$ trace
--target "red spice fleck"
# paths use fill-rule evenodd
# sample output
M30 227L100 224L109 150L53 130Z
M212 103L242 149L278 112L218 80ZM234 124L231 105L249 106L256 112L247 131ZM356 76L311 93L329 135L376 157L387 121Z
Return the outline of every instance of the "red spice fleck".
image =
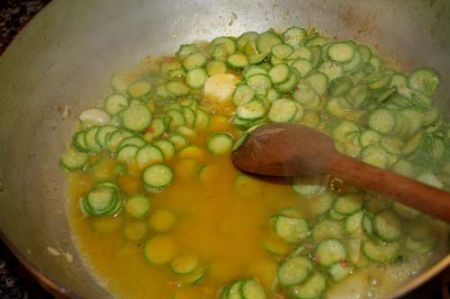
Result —
M176 60L176 57L172 56L165 56L163 57L162 58L163 62L170 63Z
M340 263L342 267L347 268L349 266L347 261L345 260L341 260Z

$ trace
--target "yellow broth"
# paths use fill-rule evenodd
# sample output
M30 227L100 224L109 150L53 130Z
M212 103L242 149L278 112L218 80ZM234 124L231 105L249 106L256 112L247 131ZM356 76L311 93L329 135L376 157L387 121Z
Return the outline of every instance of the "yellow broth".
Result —
M162 209L171 209L177 216L175 227L167 233L176 239L178 253L192 253L198 255L208 268L208 274L206 280L198 286L193 288L192 295L185 298L212 298L224 283L243 277L257 277L269 291L274 281L277 263L264 249L262 245L270 230L269 218L281 208L294 207L302 208L307 216L307 202L299 199L286 183L273 183L252 179L237 188L236 178L243 175L232 166L229 154L215 157L203 149L201 157L195 159L196 169L176 167L187 158L176 158L170 165L176 170L175 182L161 193L151 195L151 211ZM146 261L143 252L143 246L146 240L157 234L149 229L145 238L137 242L125 241L122 234L123 226L132 219L122 214L114 218L87 218L82 215L79 208L79 200L93 185L94 180L91 175L78 173L71 176L71 222L81 251L100 277L106 279L108 287L129 298L169 298L177 286L180 276L172 272L168 265L153 266ZM117 182L126 195L132 195L144 193L140 171L135 171L132 176L118 177ZM206 134L202 134L191 143L204 148ZM210 170L202 174L205 167L209 166ZM110 171L115 168L108 164ZM141 221L149 222L147 217Z

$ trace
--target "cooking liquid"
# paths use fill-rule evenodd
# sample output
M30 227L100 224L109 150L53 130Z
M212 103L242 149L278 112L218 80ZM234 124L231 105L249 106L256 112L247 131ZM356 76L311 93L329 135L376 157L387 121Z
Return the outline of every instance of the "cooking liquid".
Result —
M70 177L71 193L71 222L80 250L99 277L104 278L108 289L127 298L169 298L175 292L183 298L214 298L221 286L234 280L249 277L256 277L268 291L272 289L278 263L276 259L265 250L262 244L270 233L270 217L282 208L300 208L308 219L308 208L307 201L299 198L286 182L270 182L251 178L242 180L236 179L243 175L231 164L231 155L214 156L206 151L205 146L208 133L204 132L192 140L192 144L204 148L202 157L198 157L195 169L188 167L182 168L184 158L176 158L168 164L174 169L176 175L173 184L161 193L151 194L151 212L163 208L173 211L177 217L175 225L171 230L165 233L176 238L178 253L191 253L200 257L202 262L207 268L207 274L204 281L195 287L179 288L180 276L172 271L169 265L156 266L149 263L144 257L143 248L146 240L161 233L154 232L149 228L145 238L137 242L125 241L122 230L124 224L132 219L123 212L113 219L107 218L87 218L82 215L79 206L79 199L95 185L95 176L85 173L74 174ZM141 179L141 171L133 165L128 166L131 175L114 177L116 160L110 159L102 166L101 176L117 182L126 196L145 193ZM233 130L225 123L215 125L213 120L212 131ZM209 167L208 171L202 173L202 167Z

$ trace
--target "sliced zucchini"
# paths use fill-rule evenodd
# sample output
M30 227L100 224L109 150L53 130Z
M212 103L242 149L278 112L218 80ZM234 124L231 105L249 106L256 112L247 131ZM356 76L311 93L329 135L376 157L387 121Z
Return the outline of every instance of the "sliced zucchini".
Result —
M247 58L248 57L241 53L236 53L231 55L227 58L227 62L229 66L235 69L240 69L246 67L249 63Z
M317 271L313 272L308 280L302 284L294 286L289 289L289 293L293 298L298 299L307 299L320 298L322 294L325 290L327 285L325 277Z
M286 99L278 99L273 102L269 111L268 116L269 120L273 122L287 122L294 121L297 117L301 117L303 114L303 108L292 100Z
M176 53L176 57L177 55L178 59L183 60L188 56L199 51L199 48L194 44L182 44L179 48L177 52Z
M206 278L207 272L207 268L204 266L200 266L195 270L191 273L190 273L183 275L180 281L180 286L192 286L196 285L200 283Z
M297 178L293 178L291 183L293 191L300 195L301 196L306 197L310 197L318 195L324 193L326 189L326 186L322 184L321 180L320 179L308 180Z
M215 60L225 62L227 58L228 54L226 46L222 44L218 44L220 45L212 46L210 49L210 56Z
M175 256L171 262L171 268L175 273L180 274L187 274L191 273L197 269L200 265L200 260L198 256L190 254L180 254L182 255Z
M168 140L157 140L152 144L158 148L160 149L163 155L165 160L169 160L172 159L175 154L176 148L173 142L172 142Z
M363 64L362 58L359 51L355 50L353 58L349 61L343 64L342 67L345 72L350 73L356 72L356 71L360 69L360 68Z
M257 32L249 31L248 31L239 36L236 42L237 46L240 51L243 51L246 44L250 41L256 41L257 38L259 34Z
M363 232L363 227L362 223L364 215L364 211L360 211L346 218L344 225L344 227L346 234L348 234L352 236L362 236Z
M351 274L353 270L353 267L350 267L347 262L338 262L328 267L327 271L330 274L334 281L339 281Z
M293 94L293 98L299 103L307 109L316 109L319 107L320 103L320 98L313 88L309 85L308 81L304 80L300 80L300 81L295 90Z
M409 250L415 253L422 254L426 254L430 252L435 249L438 243L439 239L438 235L430 222L418 221L414 221L408 228L408 236L405 242L405 247Z
M72 145L78 150L82 152L89 152L89 150L86 144L85 136L85 132L84 131L80 131L80 132L75 133L72 138Z
M196 68L188 71L186 75L186 82L188 86L195 89L199 89L202 88L206 81L208 77L208 75L204 68Z
M234 104L237 106L245 104L249 102L254 98L255 94L255 93L249 86L245 84L242 84L237 87L233 93L232 99Z
M408 86L425 94L429 96L433 95L439 86L439 78L435 71L431 69L427 68L422 68L416 70L409 75L408 80Z
M326 267L338 262L346 260L347 256L345 247L342 242L336 239L326 239L328 240L321 241L316 248L314 253L315 259L319 264Z
M363 45L359 45L358 48L358 50L361 56L361 58L364 63L368 63L369 62L371 57L372 57L372 51L368 47Z
M70 147L61 157L60 162L63 167L68 170L72 171L80 169L88 162L89 158L88 154L81 152L76 149L72 147Z
M394 202L393 207L396 214L403 218L409 219L413 219L417 218L420 214L420 212L415 209L412 208L397 202Z
M244 120L254 120L262 118L266 113L266 109L262 103L258 100L253 100L237 107L236 113L238 117Z
M176 243L172 236L166 235L159 235L150 239L145 243L144 248L144 254L146 258L151 264L156 265L160 265L169 263L174 257L176 253Z
M375 234L381 239L389 242L397 240L401 237L402 233L402 225L401 220L393 211L389 210L385 210L376 214L373 220L373 226Z
M327 76L328 80L331 81L340 77L345 73L340 65L333 61L327 61L323 63L322 63L319 68L318 70L322 73Z
M444 186L437 176L430 172L424 172L417 177L417 180L423 183L434 187L439 189L443 189L444 187Z
M312 53L311 49L305 46L299 46L286 58L291 61L294 60L301 58L302 59L310 61L312 60Z
M114 132L115 132L119 129L117 127L113 126L104 126L100 127L96 135L96 143L100 145L101 148L105 148L108 147L109 136Z
M337 42L328 47L328 56L333 60L340 63L349 61L353 58L355 54L355 50L353 46L348 42Z
M199 162L203 162L206 154L204 150L199 147L191 145L184 148L178 155L179 158L193 159L198 161Z
M343 96L349 92L353 86L353 81L348 77L342 77L335 80L334 80L330 83L328 88L330 96L334 97Z
M207 143L208 150L212 153L216 155L222 155L231 152L233 146L234 140L233 136L230 133L226 132L219 132L211 135L208 140Z
M369 240L369 241L364 242L363 247L363 251L366 256L372 260L376 262L384 263L388 263L392 261L397 257L400 247L400 243L396 242L390 243L377 243L374 241Z
M299 80L299 76L296 71L291 71L289 76L287 80L284 82L280 84L278 84L274 86L277 91L281 93L286 93L290 92L295 89L296 86Z
M216 38L211 42L211 46L213 47L218 46L220 45L224 47L228 55L235 53L237 46L236 48L236 43L233 37L223 36L221 37Z
M288 65L284 64L279 64L275 66L269 71L269 76L272 81L273 84L280 84L287 81L289 77L290 73L290 69Z
M256 74L251 76L246 79L247 85L258 95L265 95L272 84L269 76L262 74Z
M317 222L314 227L312 233L312 238L317 242L322 241L327 239L340 238L343 236L343 232L342 223L337 221L325 218L323 218Z
M142 131L150 125L152 118L151 113L145 105L138 102L132 102L129 107L125 110L121 116L124 127L132 131L136 131L137 132Z
M278 35L271 31L267 31L259 35L256 41L257 50L261 53L270 53L273 46L282 43L281 39Z
M157 118L151 122L151 123L150 127L148 127L142 137L146 142L150 142L159 137L164 133L166 129L166 125L163 119Z
M152 87L150 83L146 81L142 80L140 81L138 81L130 85L128 89L128 94L133 98L138 98L142 97L146 95L151 91Z
M286 256L291 250L292 245L288 243L283 240L277 236L269 238L263 242L263 246L266 251L271 254L275 256Z
M185 125L190 126L188 127L193 127L195 124L195 120L196 116L194 111L189 107L182 107L182 111L185 121Z
M187 56L183 61L183 67L187 70L191 70L196 68L201 67L205 65L207 61L206 57L201 53L200 52L196 52Z
M147 232L147 226L145 222L143 221L139 221L133 220L135 221L129 221L124 225L123 229L123 233L124 237L126 240L134 242L142 240L145 236Z
M147 168L143 173L142 177L145 188L150 191L155 192L160 191L170 185L173 179L174 174L171 168L163 164L154 164Z
M85 132L84 137L85 145L89 151L96 153L98 153L102 150L101 146L97 141L96 136L99 130L99 127L94 127L90 128Z
M309 75L306 79L312 88L320 95L324 94L327 90L328 82L328 77L322 73L320 72L314 72Z
M179 97L188 95L190 91L189 87L182 81L178 80L173 80L175 81L169 81L165 86L167 91L171 96L169 97Z
M243 299L266 299L266 297L264 289L260 283L256 280L255 279L251 279L243 282L241 288L241 295Z
M378 109L374 111L373 111L369 117L368 124L369 127L374 130L382 134L386 134L392 132L394 129L396 125L396 119L394 115L390 110L384 109Z
M300 76L300 77L304 77L308 75L309 73L313 68L313 66L310 61L302 59L295 60L297 61L292 62L291 67L297 71Z
M260 74L267 75L268 73L265 68L264 68L260 66L253 65L248 67L247 67L245 71L243 72L243 76L246 80L247 79L251 76L258 74Z
M128 137L124 139L123 139L119 146L119 148L121 148L127 145L133 145L139 147L141 147L145 145L146 144L144 140L139 137L135 136L130 136L132 137Z
M381 135L375 131L371 130L365 130L365 131L361 133L359 138L359 142L362 147L365 147L370 145L377 144L381 139Z
M332 207L334 203L335 199L332 193L330 192L325 192L314 196L314 197L310 199L311 201L310 200L309 210L316 215L320 215L324 214L329 211Z
M158 147L151 145L145 145L138 150L136 154L136 161L141 169L145 168L152 164L159 163L163 162L164 158L164 156L162 152Z
M233 283L232 283L229 288L227 294L227 299L243 299L242 293L241 291L244 281L237 281Z
M272 221L274 226L274 230L281 238L287 242L292 243L296 243L300 241L308 236L310 231L309 226L307 221L303 219L283 216L273 216Z
M113 94L106 98L104 107L106 111L107 112L111 115L115 115L119 113L128 107L128 98L125 96L121 94Z
M331 209L328 214L327 216L331 219L333 220L340 221L344 219L345 219L346 215L339 213L335 210L333 209Z
M82 199L82 211L91 216L112 216L118 213L122 206L123 201L117 185L113 183L109 182L103 182L105 183L98 184L84 197Z
M144 217L149 213L150 207L150 203L149 199L145 196L141 195L137 195L127 199L125 206L125 211L130 215L135 218L136 218L140 219Z
M343 120L339 125L334 128L333 133L333 137L338 141L345 143L353 142L354 135L359 133L360 129L355 123L349 121Z
M386 152L386 151L379 147L374 145L369 145L362 149L360 156L362 161L380 168L386 168L388 164L388 156Z
M289 28L284 32L282 37L284 42L289 45L293 47L296 47L300 45L306 39L307 35L306 31L302 28L301 28L294 26Z
M294 50L290 45L286 44L276 44L278 45L274 45L271 50L272 56L272 57L282 61L286 59L291 55Z
M346 194L342 196L337 199L334 205L334 210L339 213L345 215L351 215L361 210L363 203L363 201L364 195L359 193L349 193L351 194Z
M208 128L211 122L211 118L209 114L205 111L201 109L197 109L195 119L194 127L197 129L204 130Z
M175 214L171 211L167 209L156 209L150 216L148 221L149 227L153 230L157 232L166 232L173 228L175 224L177 219Z
M170 130L173 131L177 128L181 126L184 126L186 121L182 112L176 109L169 109L165 114L169 120L168 125Z
M117 160L121 162L130 164L131 163L135 161L135 158L137 153L139 149L139 147L134 145L126 145L121 147L120 147L117 153Z
M222 74L227 73L227 68L226 64L223 61L219 61L213 60L208 62L206 66L206 69L208 76L212 76L218 74Z
M298 284L304 282L309 276L313 272L314 268L312 262L308 258L301 256L295 256L288 259L282 263L278 269L277 275L278 279L283 286L290 286Z
M189 141L184 135L178 134L172 134L169 138L169 142L170 140L177 150L180 150L186 146L189 142Z
M271 103L277 99L280 98L280 93L273 87L269 89L266 95L266 99Z
M114 132L113 132L110 134L107 142L109 151L114 152L115 152L123 140L129 137L135 136L134 135L134 134L127 130L118 130Z

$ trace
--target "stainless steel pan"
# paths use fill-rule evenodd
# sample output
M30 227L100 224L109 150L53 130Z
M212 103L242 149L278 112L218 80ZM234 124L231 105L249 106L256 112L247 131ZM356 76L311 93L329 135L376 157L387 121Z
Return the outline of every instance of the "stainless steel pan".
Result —
M66 194L63 176L58 166L58 158L68 140L74 120L82 109L99 103L108 91L110 74L135 64L146 55L174 52L180 43L211 38L218 35L235 35L248 30L262 31L270 27L281 28L294 24L305 26L312 25L332 36L355 39L374 45L383 56L392 58L392 62L407 70L422 65L432 66L440 72L442 83L439 96L440 105L449 116L450 72L450 2L446 0L362 0L356 1L334 0L293 0L289 1L233 0L167 0L163 1L123 0L54 0L27 26L0 59L0 223L1 233L15 249L17 254L47 282L67 295L94 298L111 296L91 275L82 263L74 245L66 217ZM400 290L399 294L407 291L426 280L448 265L450 260L448 256ZM63 119L63 111L67 104L72 110L69 119Z

